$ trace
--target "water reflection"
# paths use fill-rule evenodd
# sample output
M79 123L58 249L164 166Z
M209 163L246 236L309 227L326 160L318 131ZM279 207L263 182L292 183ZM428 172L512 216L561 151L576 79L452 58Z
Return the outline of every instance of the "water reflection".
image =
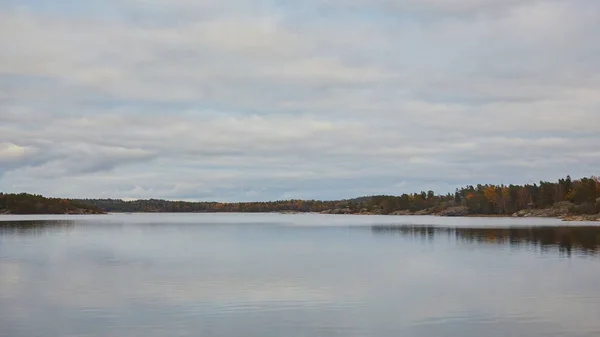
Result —
M0 221L0 236L7 235L43 235L53 231L60 230L58 231L71 230L74 226L76 221L64 220L32 220L28 221Z
M239 336L379 336L434 337L438 336L487 337L516 336L541 337L600 337L600 323L597 319L600 308L600 259L563 259L550 255L540 258L537 251L528 250L526 246L550 247L597 256L600 228L517 227L526 220L518 219L500 229L496 219L482 220L415 218L394 221L447 222L438 226L382 226L388 217L353 217L261 215L238 216L210 215L117 215L62 221L0 222L0 336L28 337L33 336L204 336L208 337Z
M538 248L543 252L557 250L562 254L569 256L573 254L581 255L600 256L600 227L577 227L573 226L559 227L531 227L483 228L446 227L424 226L389 226L371 226L372 232L379 235L400 235L405 237L420 238L431 240L437 237L453 238L461 242L486 244L509 245L515 247Z

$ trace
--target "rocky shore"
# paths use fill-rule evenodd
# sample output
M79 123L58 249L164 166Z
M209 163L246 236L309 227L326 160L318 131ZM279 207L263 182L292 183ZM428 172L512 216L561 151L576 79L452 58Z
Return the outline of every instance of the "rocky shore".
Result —
M567 221L600 221L600 214L576 214L572 213L573 209L571 203L559 203L553 207L545 209L529 209L518 211L511 215L489 214L470 214L468 207L460 206L450 207L442 210L428 209L412 212L409 210L396 211L386 215L408 216L428 215L448 217L512 217L539 217L558 218ZM364 209L358 212L355 212L347 208L342 209L331 209L320 212L322 214L336 214L341 215L345 214L352 215L385 215L380 211L368 211Z
M554 205L553 207L545 209L528 209L519 211L513 214L514 217L548 217L559 218L565 221L600 221L600 214L578 214L575 210L575 205L569 202L561 202Z
M600 222L600 214L594 214L590 215L569 215L561 216L560 218L564 221L572 221L589 222L596 221Z

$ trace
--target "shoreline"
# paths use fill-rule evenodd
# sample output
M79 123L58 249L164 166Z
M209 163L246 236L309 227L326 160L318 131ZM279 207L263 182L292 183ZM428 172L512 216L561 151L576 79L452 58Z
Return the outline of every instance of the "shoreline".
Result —
M450 216L435 214L387 214L365 213L348 213L346 214L328 214L331 215L354 215L358 216L365 215L398 216L426 216L446 218L508 218L512 219L525 218L537 218L558 219L563 221L578 222L600 222L600 214L584 215L571 215L549 216L538 215L526 216L502 215L476 214L472 214L456 216ZM322 213L312 213L315 214L324 214Z
M93 213L30 213L26 214L0 213L0 219L4 216L76 216L99 215L107 215L120 214L124 215L141 214L278 214L283 215L306 214L329 215L371 216L403 216L418 217L425 216L447 218L507 218L511 219L522 218L539 218L558 219L567 222L600 222L600 214L576 215L569 214L559 215L526 215L522 216L512 215L486 214L443 215L439 214L392 214L370 213L360 212L362 213L338 213L308 212L281 211L283 212L115 212Z

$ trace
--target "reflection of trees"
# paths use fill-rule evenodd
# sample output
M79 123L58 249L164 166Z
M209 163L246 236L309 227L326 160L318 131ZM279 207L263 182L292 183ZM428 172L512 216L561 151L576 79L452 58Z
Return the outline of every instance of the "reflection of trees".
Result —
M538 247L543 251L554 248L569 255L574 251L588 255L600 255L600 227L521 227L499 228L464 228L421 226L372 226L373 233L384 235L398 235L415 238L454 237L456 240L477 243L506 244L513 246L531 246Z
M41 235L45 234L49 231L60 229L66 229L71 230L74 226L74 221L70 220L48 220L42 221L36 220L34 221L10 221L4 222L0 221L0 236L9 235Z

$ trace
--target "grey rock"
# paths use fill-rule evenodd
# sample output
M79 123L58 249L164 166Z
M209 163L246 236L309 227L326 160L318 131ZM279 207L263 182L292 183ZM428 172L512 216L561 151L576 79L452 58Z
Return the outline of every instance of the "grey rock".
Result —
M438 215L443 216L450 216L448 217L457 216L466 216L470 213L469 212L468 208L464 206L458 206L454 207L451 207L444 210L438 213Z

